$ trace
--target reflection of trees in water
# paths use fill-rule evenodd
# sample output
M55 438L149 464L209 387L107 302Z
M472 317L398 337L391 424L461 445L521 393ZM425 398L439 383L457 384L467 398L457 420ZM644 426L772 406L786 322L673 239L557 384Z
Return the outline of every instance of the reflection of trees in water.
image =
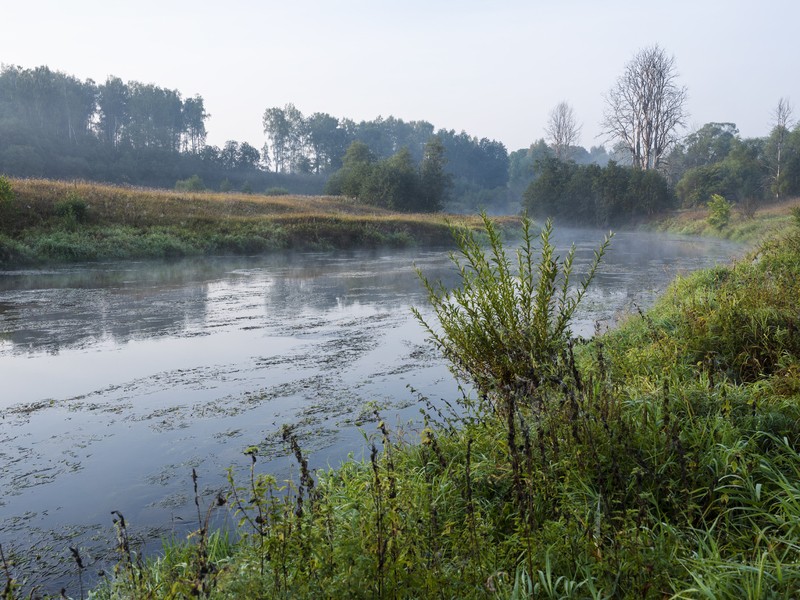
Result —
M189 328L202 325L205 319L208 274L217 270L202 261L187 260L167 263L111 263L51 270L9 272L0 278L0 300L5 308L0 314L0 336L13 343L17 351L45 351L54 354L65 348L80 347L108 338L119 344L135 339L180 334Z
M306 312L322 312L353 304L372 305L387 309L425 302L425 294L413 268L413 257L404 255L398 258L379 258L323 261L280 271L273 279L265 295L266 311L285 315ZM445 255L439 253L434 260L427 261L426 273L433 273L433 277L451 278L452 269Z
M425 294L412 267L416 264L432 280L441 279L446 286L456 284L455 271L445 252L415 250L296 254L289 253L249 258L196 259L159 263L110 263L43 271L18 271L0 275L0 340L11 341L17 351L45 351L56 354L62 348L86 346L108 338L119 344L135 339L178 335L231 323L239 311L262 316L258 324L287 324L294 315L326 312L357 304L391 310L411 304L425 305ZM693 240L638 233L617 234L592 287L599 304L614 304L616 311L634 301L644 305L678 273L707 265L739 252L737 245L715 240ZM582 275L603 232L561 229L558 236L562 257L572 240L577 240L575 276Z
M16 318L13 322L3 318L0 323L5 323L3 335L19 350L32 352L42 350L55 355L63 348L79 347L110 338L119 345L134 339L179 334L188 327L204 322L206 289L204 285L191 287L128 289L53 289L21 292L11 297L17 301Z

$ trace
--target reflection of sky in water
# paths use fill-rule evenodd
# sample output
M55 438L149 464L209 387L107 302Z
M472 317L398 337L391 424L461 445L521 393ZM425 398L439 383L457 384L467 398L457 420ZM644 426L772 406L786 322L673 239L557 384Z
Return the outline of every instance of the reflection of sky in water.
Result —
M418 250L281 255L252 258L190 260L166 263L115 263L0 273L0 373L3 383L0 429L0 487L0 539L23 548L39 532L81 533L71 544L90 544L91 535L110 531L109 510L119 510L139 529L176 527L191 515L189 472L196 466L207 488L223 487L225 467L242 464L241 449L259 443L265 454L259 465L279 474L294 470L278 435L282 424L293 423L315 466L333 464L364 445L358 423L370 434L375 428L363 420L376 402L389 423L399 424L420 415L409 385L433 399L457 397L456 385L442 360L435 355L408 309L413 305L425 308L425 296L412 267L415 263L428 277L456 283L447 252ZM645 305L676 273L715 263L740 250L736 246L712 240L694 241L640 234L617 235L574 331L588 336L598 320L607 321L636 302ZM585 268L602 233L565 232L577 242L576 274Z

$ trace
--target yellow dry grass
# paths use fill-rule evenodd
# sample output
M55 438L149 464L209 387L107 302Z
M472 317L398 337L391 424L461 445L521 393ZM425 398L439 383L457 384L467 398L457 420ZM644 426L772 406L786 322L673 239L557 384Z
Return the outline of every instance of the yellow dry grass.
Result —
M119 224L137 226L162 226L198 223L210 224L221 221L269 221L283 224L309 222L317 220L360 223L421 225L442 224L447 220L464 226L479 226L478 218L439 214L417 214L399 213L371 206L348 198L324 196L272 196L209 192L188 192L101 184L88 182L69 182L39 179L12 179L12 185L20 208L17 217L23 221L22 227L31 226L54 214L56 205L70 197L80 197L88 207L90 222L97 224Z

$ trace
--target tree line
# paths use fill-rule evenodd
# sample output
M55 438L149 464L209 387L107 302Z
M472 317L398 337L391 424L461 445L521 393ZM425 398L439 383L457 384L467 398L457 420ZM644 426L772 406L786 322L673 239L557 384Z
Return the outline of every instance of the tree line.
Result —
M602 127L608 140L615 142L610 154L603 148L592 148L588 155L584 149L573 146L580 130L574 111L565 101L553 108L546 128L547 140L540 140L525 151L512 152L510 163L510 185L522 192L524 208L539 216L550 216L583 224L604 225L624 223L677 207L705 206L712 202L735 203L747 217L767 200L800 194L800 128L792 118L792 108L787 99L780 99L773 115L770 134L762 138L741 139L735 123L710 123L682 138L678 132L685 126L687 89L678 84L674 59L657 45L636 53L607 95Z
M348 148L355 142L365 143L376 161L387 159L405 149L416 167L422 163L426 145L435 137L443 144L447 172L461 195L497 189L503 194L508 178L508 152L501 142L436 128L426 121L407 122L392 116L359 122L318 112L306 117L292 105L265 109L263 120L267 142L260 150L247 142L229 140L221 147L206 144L208 114L201 95L186 97L176 90L110 76L103 84L85 80L43 66L30 69L7 65L0 70L0 173L25 177L76 178L168 188L192 178L192 186L226 190L261 190L280 187L295 193L322 193L329 177L341 168Z
M0 77L0 170L19 176L82 177L141 183L147 181L149 170L167 155L197 155L205 145L207 115L201 95L185 98L177 91L133 81L126 83L112 75L102 85L43 67L29 69L13 66L3 66ZM161 167L167 171L180 170L180 166L169 161ZM149 177L160 182L158 168Z
M292 104L265 109L262 117L266 143L259 149L246 142L228 141L221 147L206 144L207 115L202 96L185 97L178 91L110 76L102 85L43 67L32 69L4 65L0 71L0 174L68 179L75 178L161 187L251 191L281 190L296 193L344 193L372 203L407 210L488 211L511 214L525 208L537 216L554 216L588 224L606 225L624 222L674 207L704 205L715 194L738 204L741 209L750 212L769 199L800 194L800 133L787 100L778 102L768 137L742 140L734 123L709 123L684 138L678 135L686 120L686 90L677 80L674 58L657 45L637 52L606 96L603 129L611 148L600 145L586 149L578 145L581 128L574 110L565 100L554 107L544 128L545 136L528 147L509 153L502 142L436 127L427 121L406 121L392 116L359 122L319 112L306 116Z
M448 209L473 210L481 204L494 204L508 201L509 156L506 147L500 141L474 137L463 131L439 129L427 121L405 121L392 116L359 122L319 112L306 116L291 103L281 107L267 108L263 115L264 131L268 139L262 154L264 161L275 173L315 174L333 178L326 188L329 193L354 190L348 183L356 172L363 174L363 169L353 167L356 157L366 163L375 163L370 184L358 186L360 199L380 205L411 206L426 210L437 210L443 206L439 200L430 203L432 198L449 199ZM432 144L441 150L441 164L452 194L424 193L416 200L387 201L387 197L396 195L383 190L379 196L373 196L375 179L380 172L386 180L390 169L397 169L392 178L398 181L408 179L412 171L425 168L425 154Z
M509 185L522 190L524 208L538 216L550 216L575 223L603 226L624 223L677 207L702 207L720 197L735 205L742 214L749 216L768 202L800 195L800 126L791 119L792 111L786 100L780 99L769 135L764 137L742 138L736 125L728 122L710 122L673 144L668 154L660 158L659 169L644 169L635 165L629 153L619 146L609 154L594 148L588 156L582 148L576 148L568 160L558 159L553 147L540 140L528 149L511 153Z
M707 123L676 146L670 155L668 175L675 186L677 196L682 206L689 207L703 205L715 194L735 203L746 213L756 210L765 201L800 195L800 127L792 124L790 110L781 121L774 122L770 134L759 138L741 138L735 123ZM785 100L779 100L779 108L786 107Z

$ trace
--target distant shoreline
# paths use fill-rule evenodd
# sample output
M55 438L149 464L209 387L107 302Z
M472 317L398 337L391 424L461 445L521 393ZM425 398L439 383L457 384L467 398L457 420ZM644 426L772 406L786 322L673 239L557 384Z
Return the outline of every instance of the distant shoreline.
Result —
M477 218L440 214L412 214L392 212L340 197L280 195L275 196L235 193L189 192L124 187L93 183L27 179L10 179L14 198L0 202L0 266L6 268L43 264L112 260L173 258L186 256L249 255L282 250L322 250L388 247L445 246L452 244L448 222L471 227L478 224Z

